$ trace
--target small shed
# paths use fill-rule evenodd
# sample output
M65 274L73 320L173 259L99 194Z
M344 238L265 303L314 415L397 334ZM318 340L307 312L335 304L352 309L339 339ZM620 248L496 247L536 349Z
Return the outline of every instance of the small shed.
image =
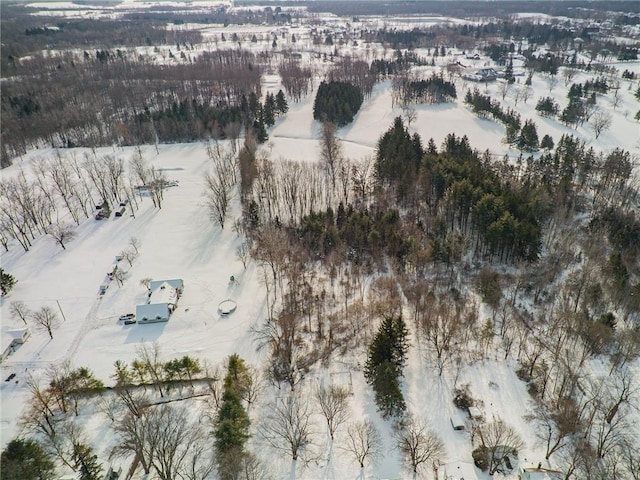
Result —
M483 415L482 412L479 408L475 407L471 406L473 407L469 407L469 414L472 420L474 420L478 421L483 419Z
M29 337L30 336L30 332L28 328L25 327L23 328L8 330L6 332L9 342L9 343L3 351L0 357L0 363L6 359L10 355L14 353L18 346L24 344Z
M466 429L466 424L465 419L458 411L452 413L450 417L450 421L453 429L457 431L462 431Z

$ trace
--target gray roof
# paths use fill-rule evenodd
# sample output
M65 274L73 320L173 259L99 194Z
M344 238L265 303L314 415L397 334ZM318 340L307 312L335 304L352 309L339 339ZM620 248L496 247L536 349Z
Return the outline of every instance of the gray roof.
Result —
M149 287L152 293L154 291L166 282L167 283L172 287L176 289L181 290L183 289L183 280L181 279L171 279L169 280L163 280L151 281Z
M138 323L152 322L157 321L168 321L170 313L169 310L169 305L165 303L149 304L138 305L136 308L136 319Z

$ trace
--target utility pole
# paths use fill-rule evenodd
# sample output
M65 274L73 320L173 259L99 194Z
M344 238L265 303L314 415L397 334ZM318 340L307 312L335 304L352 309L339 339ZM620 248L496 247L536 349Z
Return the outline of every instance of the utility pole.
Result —
M58 300L56 300L56 302L63 318L64 322L66 322L66 318L60 304Z

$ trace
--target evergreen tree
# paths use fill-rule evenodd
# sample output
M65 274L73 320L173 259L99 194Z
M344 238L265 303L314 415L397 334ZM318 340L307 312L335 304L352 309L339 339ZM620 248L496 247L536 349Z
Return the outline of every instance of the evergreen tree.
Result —
M557 115L559 108L557 104L552 97L541 97L538 101L535 108L537 112L542 115L552 117Z
M93 452L92 447L81 443L73 443L73 452L72 459L75 467L80 475L79 480L102 480L101 473L103 469L102 465L98 463L97 456Z
M521 130L517 141L517 145L520 150L526 151L530 152L538 150L539 143L536 125L532 120L526 120Z
M254 121L253 126L254 131L256 135L256 138L259 143L265 143L268 139L268 135L264 121L260 118Z
M0 267L0 296L4 296L8 294L13 288L18 281L10 274Z
M504 80L511 84L515 82L515 78L513 74L513 63L512 58L509 58L509 60L506 66L505 71Z
M385 362L377 367L373 380L372 386L374 390L376 404L385 418L392 417L399 417L406 409L406 405L399 383L395 367L391 362Z
M288 106L284 92L280 89L276 95L275 99L276 101L276 109L279 115L285 114L288 110Z
M398 415L404 411L406 407L399 385L399 378L405 365L408 348L407 336L408 332L404 321L401 316L395 317L389 316L383 320L375 337L369 348L369 352L364 371L365 377L374 390L377 404L385 417Z
M267 93L263 109L263 119L266 126L273 126L275 122L276 108L276 101L274 95L271 93Z
M222 480L230 480L238 478L243 460L247 454L245 446L249 436L250 419L242 403L241 397L247 387L249 378L249 372L244 360L235 354L229 357L226 377L225 375L222 403L216 417L214 434L219 476Z
M554 147L554 143L553 139L550 135L546 134L545 134L542 139L540 143L540 148L541 148L548 151L552 150Z
M584 104L581 98L576 97L572 97L569 102L570 103L566 106L561 115L561 121L569 126L573 125L574 126L578 125L579 123L583 121L585 114L585 109Z
M1 455L0 480L52 480L56 478L55 471L55 465L50 455L42 448L38 442L28 439L15 439L7 444Z

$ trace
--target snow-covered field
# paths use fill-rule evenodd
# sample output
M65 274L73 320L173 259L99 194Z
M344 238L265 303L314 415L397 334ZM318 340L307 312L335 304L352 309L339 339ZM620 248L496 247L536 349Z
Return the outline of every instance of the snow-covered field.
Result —
M133 361L139 344L157 342L166 360L187 354L217 365L234 352L258 368L264 360L251 329L265 321L266 296L259 265L250 260L245 269L234 252L243 239L232 229L232 220L240 217L240 202L236 195L228 224L223 231L209 219L203 195L205 172L211 167L203 144L180 144L142 147L145 159L179 184L166 190L161 210L153 207L150 197L141 197L140 209L133 215L97 221L92 218L83 221L64 251L49 237L40 237L26 254L16 243L1 258L2 267L19 280L11 294L1 300L2 350L8 343L8 331L20 327L21 322L10 317L9 304L20 300L33 310L48 304L65 318L50 340L46 333L32 329L32 337L1 364L2 380L15 372L12 382L1 381L0 439L3 446L19 433L17 420L29 396L24 381L27 375L42 375L47 366L69 359L75 366L86 366L108 385L115 360ZM503 143L504 127L495 121L476 118L462 102L466 88L479 88L537 124L539 138L548 133L557 141L564 132L577 135L600 152L620 147L640 156L640 124L632 118L639 107L628 81L621 81L620 103L614 110L610 95L598 97L598 107L612 114L612 127L596 139L588 123L574 131L555 120L541 117L533 109L540 96L553 96L563 109L567 102L565 86L561 83L550 89L550 79L535 74L529 101L516 103L513 92L525 86L516 83L503 101L499 92L500 82L481 84L457 82L458 98L456 103L416 107L417 115L410 129L440 145L447 134L467 135L473 148L488 150L497 157L520 155ZM536 444L532 426L522 418L530 409L526 385L515 376L514 366L498 359L486 359L460 371L459 384L469 383L475 396L483 400L483 415L489 420L497 415L516 428L527 444L520 454L521 465L537 465L544 457L543 446ZM472 462L469 433L451 429L453 377L450 371L439 378L415 347L410 352L403 385L409 413L420 418L437 431L446 444L446 462ZM315 162L319 156L319 124L312 119L313 93L297 104L291 103L289 112L269 132L269 142L263 147L271 158ZM374 154L378 138L403 111L392 106L390 81L377 84L352 123L338 131L346 156L355 159ZM360 369L348 366L335 369L350 372L354 390L350 399L352 418L371 418L384 434L383 457L367 470L367 478L407 478L389 424L381 419ZM183 278L185 292L168 323L122 325L118 318L146 299L146 290L139 281L150 276L153 280ZM317 458L306 465L298 465L298 479L349 479L358 477L359 467L337 448L329 465L323 455L325 437L318 414L316 441ZM140 241L140 254L130 266L124 259L118 265L128 273L122 287L112 280L104 296L98 292L119 253L127 247L132 236ZM254 448L267 460L276 479L289 477L290 461L275 454L255 439ZM99 421L87 421L100 459L106 462L113 438ZM34 150L1 173L6 178L28 169L34 160L53 155L52 150ZM103 148L96 153L118 155L128 161L135 152L132 148ZM227 298L236 301L238 310L227 316L219 315L218 304ZM278 75L264 77L264 91L275 92L280 88ZM640 73L640 61L619 66ZM306 381L308 387L324 373L313 371ZM584 81L594 75L580 72L572 82ZM49 3L47 8L66 9L67 2ZM355 360L364 361L364 349L353 354ZM261 413L260 406L251 413L255 421ZM490 477L475 469L478 479ZM61 153L84 154L81 149ZM440 65L423 72L440 71Z

